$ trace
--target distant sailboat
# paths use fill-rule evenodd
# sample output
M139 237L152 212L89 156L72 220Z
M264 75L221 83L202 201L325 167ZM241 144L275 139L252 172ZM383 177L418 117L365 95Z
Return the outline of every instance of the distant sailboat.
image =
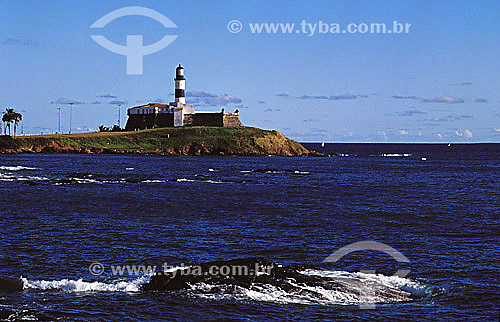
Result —
M322 140L321 147L325 147L325 142L323 141Z
M448 143L448 147L451 147L451 143Z

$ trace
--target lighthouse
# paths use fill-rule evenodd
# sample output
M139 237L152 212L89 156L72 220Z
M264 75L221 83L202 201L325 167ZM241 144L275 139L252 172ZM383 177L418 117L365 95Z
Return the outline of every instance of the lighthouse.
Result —
M239 119L239 113L237 109L234 113L225 112L223 108L221 112L195 112L195 106L186 104L185 93L186 82L183 68L180 63L176 68L174 80L175 86L175 99L167 104L157 103L150 103L132 107L127 109L128 120L125 128L129 131L155 128L160 127L206 126L235 127L243 127Z
M176 69L176 74L174 79L175 83L175 100L176 106L179 106L179 104L185 104L185 85L184 68L179 64Z

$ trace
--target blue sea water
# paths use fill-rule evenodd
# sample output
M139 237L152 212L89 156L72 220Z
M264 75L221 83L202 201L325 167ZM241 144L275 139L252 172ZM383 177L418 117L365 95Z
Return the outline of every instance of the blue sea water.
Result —
M499 320L500 230L500 145L404 145L310 144L312 148L331 155L327 157L178 157L99 155L0 155L0 278L22 278L23 291L10 291L0 286L0 320L81 321L154 321L159 320L192 321L324 320L367 321L377 320L494 321ZM113 275L112 265L177 265L257 256L263 257L282 265L309 264L308 274L331 276L345 286L335 291L298 285L300 291L260 285L250 290L236 287L203 291L203 285L173 292L143 292L138 289L151 277L145 273ZM322 263L325 258L342 247L359 241L375 241L394 248L409 259L409 263L402 263L383 252L366 250L350 253L333 263ZM103 273L95 276L88 270L92 263L102 263ZM411 272L404 278L391 277L399 269L407 269ZM375 274L357 273L361 270L376 270Z

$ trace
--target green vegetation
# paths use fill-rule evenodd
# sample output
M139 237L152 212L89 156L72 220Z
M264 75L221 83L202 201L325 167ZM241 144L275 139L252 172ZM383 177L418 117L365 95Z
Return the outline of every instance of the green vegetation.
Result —
M310 152L297 142L287 138L277 131L270 131L250 127L234 128L212 127L185 127L183 128L165 128L128 132L109 132L85 133L66 135L43 135L25 136L13 138L6 136L0 138L0 152L5 153L120 153L143 154L188 155L278 155L287 156L308 155Z
M98 128L98 131L101 132L118 132L123 130L117 125L115 125L111 128L105 126L101 124Z

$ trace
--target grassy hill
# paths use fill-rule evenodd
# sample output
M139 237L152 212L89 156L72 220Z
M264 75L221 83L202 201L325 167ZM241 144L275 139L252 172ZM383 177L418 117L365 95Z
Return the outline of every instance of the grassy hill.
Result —
M234 128L212 127L185 127L181 128L165 128L126 132L79 133L68 135L40 135L11 137L7 136L0 137L0 153L113 153L136 154L187 155L233 155L256 156L274 155L281 156L296 156L307 155L311 153L300 144L287 138L277 131L271 131L250 127Z

